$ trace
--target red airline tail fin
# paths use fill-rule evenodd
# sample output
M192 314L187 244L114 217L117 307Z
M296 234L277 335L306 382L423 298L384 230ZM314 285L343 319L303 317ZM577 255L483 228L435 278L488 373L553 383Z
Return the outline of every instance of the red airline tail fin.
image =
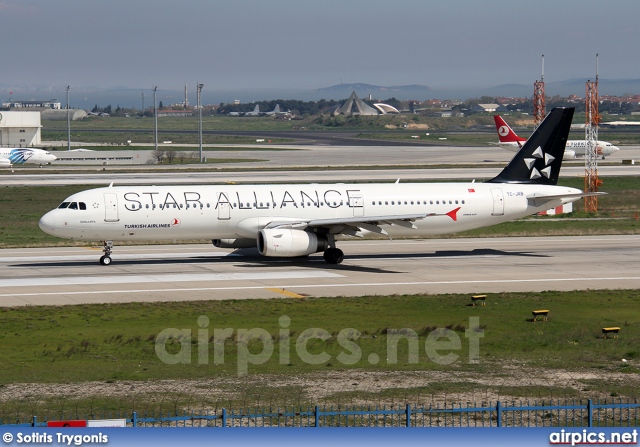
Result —
M494 115L494 119L500 142L502 143L513 142L525 142L526 138L522 138L517 135L504 120L500 115Z

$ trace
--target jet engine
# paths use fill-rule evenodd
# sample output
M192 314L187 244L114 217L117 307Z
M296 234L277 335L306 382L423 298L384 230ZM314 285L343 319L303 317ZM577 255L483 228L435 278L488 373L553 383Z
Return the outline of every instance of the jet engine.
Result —
M256 240L247 238L239 238L237 239L215 239L211 241L213 245L218 248L256 248Z
M292 229L264 229L259 231L257 244L259 252L264 256L281 257L290 257L305 256L316 252L325 251L328 247L328 241L325 236L300 230Z
M11 167L11 161L8 159L0 158L0 167Z
M565 149L563 160L572 160L576 158L576 154L575 151L567 149Z

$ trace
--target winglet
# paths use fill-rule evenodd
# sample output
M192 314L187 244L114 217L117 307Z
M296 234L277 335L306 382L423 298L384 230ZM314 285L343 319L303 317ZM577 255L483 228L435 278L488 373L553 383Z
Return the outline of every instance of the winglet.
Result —
M462 208L460 207L446 213L446 215L450 217L453 221L457 221L457 212Z

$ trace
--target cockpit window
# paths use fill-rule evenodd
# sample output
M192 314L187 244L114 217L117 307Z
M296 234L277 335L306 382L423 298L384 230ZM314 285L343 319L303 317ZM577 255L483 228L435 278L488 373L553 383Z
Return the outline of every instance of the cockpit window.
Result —
M78 210L78 206L77 202L72 202L68 207L70 209Z
M63 202L59 205L58 209L63 209L68 208L68 207L70 203L71 202Z
M86 204L83 202L79 202L79 209L82 210L86 210L87 208L86 209Z

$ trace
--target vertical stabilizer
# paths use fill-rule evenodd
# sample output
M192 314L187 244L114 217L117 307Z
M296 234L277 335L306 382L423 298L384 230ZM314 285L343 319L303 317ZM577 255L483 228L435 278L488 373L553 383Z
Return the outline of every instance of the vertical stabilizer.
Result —
M551 112L499 175L488 182L493 183L512 183L535 184L556 185L558 179L574 111L574 108L554 108Z
M494 115L494 119L496 128L499 138L500 143L525 142L526 138L519 137L506 122L502 117L498 115Z

